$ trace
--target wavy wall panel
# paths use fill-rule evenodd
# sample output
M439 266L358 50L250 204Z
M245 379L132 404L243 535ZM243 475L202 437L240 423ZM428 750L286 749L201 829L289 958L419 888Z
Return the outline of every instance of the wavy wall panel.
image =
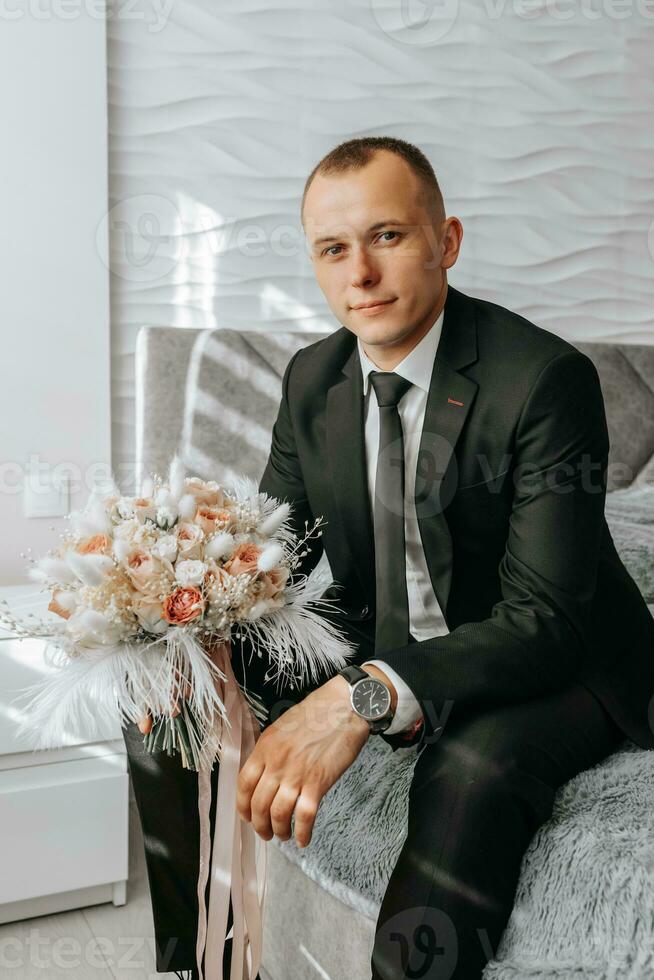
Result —
M462 255L449 280L457 287L509 307L569 339L654 343L654 124L654 5L621 0L443 1L431 5L400 0L273 2L266 0L163 0L160 10L109 18L110 188L109 232L112 279L112 394L114 467L125 482L133 469L134 345L141 324L266 330L332 330L338 326L316 284L300 237L299 202L305 178L318 158L343 139L361 135L393 134L419 144L431 159L443 187L448 213L460 216L465 229Z

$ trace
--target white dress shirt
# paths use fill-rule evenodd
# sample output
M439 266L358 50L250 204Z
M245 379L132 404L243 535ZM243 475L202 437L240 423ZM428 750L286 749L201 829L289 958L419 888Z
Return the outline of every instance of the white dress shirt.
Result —
M401 362L392 371L413 383L397 404L403 428L405 473L405 512L404 516L406 561L406 575L409 616L409 631L418 641L450 632L432 586L420 535L415 506L415 484L418 453L431 377L436 353L441 334L444 315L443 310L430 330ZM369 378L370 371L381 371L366 355L360 339L356 338L363 377L365 439L368 485L372 512L374 517L375 486L379 437L379 406ZM409 728L422 714L418 701L409 687L382 659L372 659L365 662L379 667L389 678L397 690L398 698L395 716L385 734L395 734Z

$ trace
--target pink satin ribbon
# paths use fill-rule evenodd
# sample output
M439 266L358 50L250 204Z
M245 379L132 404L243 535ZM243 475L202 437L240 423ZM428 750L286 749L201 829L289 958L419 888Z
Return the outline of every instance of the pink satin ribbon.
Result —
M196 957L200 980L223 980L223 966L230 895L233 913L231 966L229 980L254 980L261 964L266 875L266 843L257 836L251 824L241 820L236 809L237 780L240 769L252 751L260 733L258 724L237 683L232 670L230 644L226 643L207 652L226 677L226 682L216 678L216 686L232 726L225 725L219 716L216 723L222 746L219 764L217 797L208 914L205 903L205 893L211 852L210 829L210 810L212 795L211 771L205 769L198 772L198 802L200 821L200 859L198 883L198 921Z

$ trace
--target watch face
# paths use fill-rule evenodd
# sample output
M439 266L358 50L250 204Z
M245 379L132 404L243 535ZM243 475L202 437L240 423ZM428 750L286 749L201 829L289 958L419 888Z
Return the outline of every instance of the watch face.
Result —
M359 680L351 691L351 701L356 712L368 720L373 721L383 716L388 712L391 702L390 693L386 685L375 678Z

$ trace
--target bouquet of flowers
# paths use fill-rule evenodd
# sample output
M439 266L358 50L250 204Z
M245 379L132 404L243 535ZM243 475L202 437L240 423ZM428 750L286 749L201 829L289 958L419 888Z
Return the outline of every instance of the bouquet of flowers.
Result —
M147 749L179 753L182 766L198 771L201 842L199 894L198 967L207 932L204 898L209 847L207 830L211 792L210 773L216 759L220 762L216 835L234 827L233 847L217 849L225 866L213 868L212 886L221 877L240 889L235 902L247 920L249 936L235 916L233 959L238 962L237 939L244 960L238 980L243 976L249 937L252 977L259 967L262 889L257 909L252 905L254 848L247 824L239 842L232 813L219 803L232 799L238 770L253 747L258 725L248 730L247 719L264 722L267 710L256 694L237 683L230 665L232 630L268 663L269 679L301 684L344 666L354 649L333 624L319 614L334 601L320 598L328 583L321 575L293 575L309 549L308 541L322 533L320 517L301 539L291 530L290 506L258 491L255 483L244 476L228 487L187 476L180 458L173 458L167 482L157 475L145 479L136 498L122 495L114 482L93 491L83 511L73 512L61 545L33 563L29 574L52 594L48 608L59 620L20 620L5 603L0 606L0 622L18 635L46 637L45 659L55 670L29 689L22 728L40 749L59 746L71 727L100 718L138 721L150 714L155 721L144 741ZM221 960L224 940L213 938L211 954Z

